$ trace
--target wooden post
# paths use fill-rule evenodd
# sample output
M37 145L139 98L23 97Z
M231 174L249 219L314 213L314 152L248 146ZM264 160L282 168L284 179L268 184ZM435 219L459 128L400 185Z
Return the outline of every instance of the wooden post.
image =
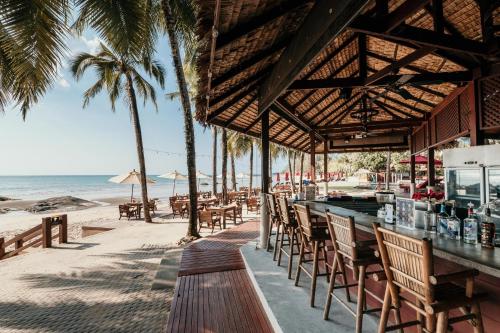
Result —
M385 185L385 189L387 192L390 188L390 184L391 168L390 166L391 162L391 151L389 147L387 154L386 167L386 174Z
M324 188L325 192L324 194L325 196L328 195L328 140L325 140L323 143L323 150L324 148L323 157L324 163L323 168L323 172Z
M61 216L60 215L61 220L59 226L59 242L60 244L67 243L67 234L68 230L67 223L68 225L67 215L65 214Z
M265 195L269 193L269 131L269 111L267 110L262 113L261 120L261 142L262 146L261 159L261 174L262 172L261 180L261 212L260 235L260 247L264 249L266 248L269 241L268 237L270 225L269 214L265 200L266 200Z
M428 151L427 170L428 186L435 186L435 165L434 148L429 148Z
M468 100L470 104L470 116L469 120L470 128L470 145L475 146L484 144L484 139L482 133L480 129L480 113L481 107L480 94L479 83L476 79L470 85L464 93L464 94L468 94Z
M52 247L52 231L51 233L52 228L51 223L52 225L51 217L47 217L42 219L42 247L44 248L48 248Z
M311 179L312 183L315 183L316 179L316 163L315 158L316 160L315 149L316 147L315 136L313 132L311 132L310 135L310 167Z
M5 254L5 250L4 245L5 241L3 237L0 237L0 259L2 259Z
M410 197L412 197L415 192L416 186L415 181L416 183L416 175L415 160L415 156L413 150L413 139L411 133L408 138L410 154Z

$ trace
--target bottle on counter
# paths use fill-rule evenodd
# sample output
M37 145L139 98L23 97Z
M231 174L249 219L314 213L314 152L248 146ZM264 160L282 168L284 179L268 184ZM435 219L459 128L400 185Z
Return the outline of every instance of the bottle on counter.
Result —
M427 207L427 211L425 213L425 224L424 228L426 232L429 232L435 234L437 226L436 225L436 215L433 210L432 205L432 201L430 200L429 199Z
M438 232L440 236L447 237L447 227L448 219L449 215L446 212L446 206L444 202L441 205L440 209L440 213L438 215Z
M456 211L455 204L453 203L451 211L451 215L448 217L447 222L447 234L448 238L456 240L460 240L461 239L460 230L461 225L461 221L456 215Z
M495 230L495 225L492 221L491 216L491 210L489 206L486 209L485 215L483 219L483 221L481 225L481 246L485 248L494 248Z
M469 202L468 207L468 217L463 221L464 225L464 242L466 243L473 244L477 244L478 242L478 219L474 213L474 204Z

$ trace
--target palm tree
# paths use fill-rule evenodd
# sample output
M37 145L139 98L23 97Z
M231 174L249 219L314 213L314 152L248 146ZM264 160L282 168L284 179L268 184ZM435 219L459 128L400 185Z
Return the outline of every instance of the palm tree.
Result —
M197 228L197 195L196 172L196 164L195 145L194 128L188 89L181 58L178 36L183 37L185 46L192 40L194 35L193 31L195 26L194 12L189 1L172 1L174 7L169 0L161 0L166 30L169 39L176 76L179 89L184 118L184 131L186 146L190 204L189 225L188 231L186 237L187 241L200 237ZM187 52L194 48L186 47ZM191 20L190 24L185 25L183 24ZM176 10L175 13L172 9Z
M213 137L212 146L212 191L215 196L217 193L217 128L214 126L212 126L212 139Z
M230 152L234 158L241 158L248 153L250 154L250 168L249 173L250 177L249 190L250 192L252 187L253 163L253 139L248 136L242 134L237 132L231 132L228 139L228 148Z
M94 67L96 70L97 80L84 94L84 99L83 106L85 107L89 104L90 100L105 88L107 89L109 99L110 99L112 111L115 111L115 103L122 93L126 94L126 100L129 106L133 126L135 132L137 153L140 167L141 179L142 200L144 204L144 214L146 222L152 222L147 206L148 200L146 180L146 171L142 135L136 96L136 90L146 103L146 99L150 99L156 107L156 94L153 87L139 72L139 68L147 74L155 79L160 86L164 87L164 69L157 61L153 60L146 54L139 58L129 54L120 54L101 43L97 54L81 53L75 56L71 64L71 70L76 80L81 79L87 69Z
M228 202L227 191L227 162L228 148L227 131L224 127L222 130L221 146L222 144L222 190L223 204L227 204Z
M0 6L0 114L8 104L13 103L20 107L21 113L24 120L32 105L36 104L51 86L58 76L57 72L61 65L63 56L67 50L65 43L66 39L69 34L69 28L66 23L70 13L70 4L68 0L35 1L1 0Z

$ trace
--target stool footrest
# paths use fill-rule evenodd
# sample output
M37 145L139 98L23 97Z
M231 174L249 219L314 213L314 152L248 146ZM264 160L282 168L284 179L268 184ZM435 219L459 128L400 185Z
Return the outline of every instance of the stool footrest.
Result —
M413 321L411 321L395 325L391 326L389 326L384 330L387 331L391 331L412 326L419 325L421 324L421 322L417 320Z

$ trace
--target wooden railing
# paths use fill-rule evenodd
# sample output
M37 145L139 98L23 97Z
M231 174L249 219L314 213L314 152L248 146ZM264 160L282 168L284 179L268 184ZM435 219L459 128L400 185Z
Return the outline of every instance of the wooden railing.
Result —
M44 248L48 248L52 247L52 240L58 238L60 243L67 243L67 215L60 215L42 218L42 223L6 241L3 237L0 240L0 259L5 259L14 256L31 247L37 247L41 245ZM58 233L52 236L52 229L58 226ZM7 251L6 249L14 244L14 249Z

